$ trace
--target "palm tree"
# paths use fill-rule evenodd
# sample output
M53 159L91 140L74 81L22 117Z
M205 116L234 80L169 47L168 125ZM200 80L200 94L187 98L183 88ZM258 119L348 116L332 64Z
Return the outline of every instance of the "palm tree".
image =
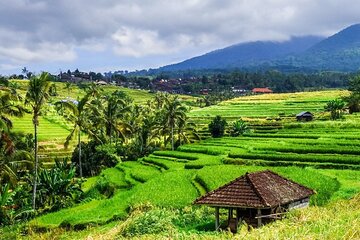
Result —
M125 142L126 135L131 132L131 126L124 121L125 115L130 112L131 108L129 100L127 96L123 92L119 91L115 91L110 95L105 96L104 98L106 102L103 109L102 108L103 114L102 118L104 122L106 135L109 139L111 144L113 135L114 130L118 136Z
M35 205L36 197L37 179L38 171L38 143L37 134L39 123L39 118L42 109L49 97L49 93L51 76L48 72L43 72L39 76L31 77L29 82L25 103L31 106L32 113L33 115L32 119L34 127L34 140L35 144L34 151L35 160L34 175L32 202L33 210L37 206Z
M9 117L11 116L22 117L26 110L20 102L22 98L11 85L9 81L2 81L0 88L0 184L4 178L8 179L10 182L15 183L17 179L16 171L14 169L15 166L23 164L19 160L18 156L20 152L16 151L14 142L10 136L10 129L13 127L12 122Z
M9 183L14 186L18 180L18 172L23 169L30 170L33 165L33 158L29 152L24 150L16 150L14 144L8 135L2 134L0 137L0 185L11 182Z
M8 132L12 127L12 122L9 117L10 116L22 117L26 110L22 105L23 104L19 104L19 101L22 101L22 96L17 93L15 88L10 87L10 84L4 84L4 86L0 86L0 131L3 132L3 131Z
M178 126L177 132L178 136L178 140L177 144L180 145L183 143L190 143L193 141L197 141L201 140L201 138L197 131L196 124L192 122L189 122L189 119L186 115L185 118L184 117L183 121L179 121Z
M187 111L186 107L182 106L181 102L179 101L178 96L173 97L165 98L165 101L163 115L163 124L169 127L170 129L171 149L174 150L174 129L178 123L179 122L184 120L186 116L186 111Z
M79 169L80 177L84 176L82 170L81 147L81 132L85 132L92 135L90 128L88 110L88 106L90 99L91 93L87 93L80 101L62 100L55 103L58 108L62 110L63 115L67 121L73 123L73 127L66 139L64 145L66 149L69 145L69 144L72 139L76 134L78 139L79 157Z

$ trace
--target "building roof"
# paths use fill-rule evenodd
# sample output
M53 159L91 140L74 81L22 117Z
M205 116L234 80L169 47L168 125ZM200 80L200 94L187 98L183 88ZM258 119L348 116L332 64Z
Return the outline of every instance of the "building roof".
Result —
M283 177L269 170L258 172L248 173L214 190L195 200L193 204L203 204L212 206L227 207L258 208L267 208L285 204L309 197L310 195L315 194L313 190L299 184Z
M307 116L313 116L313 114L311 112L305 111L303 112L302 112L296 115L296 117Z
M253 88L252 91L254 93L272 93L274 92L270 89L266 87L267 88Z

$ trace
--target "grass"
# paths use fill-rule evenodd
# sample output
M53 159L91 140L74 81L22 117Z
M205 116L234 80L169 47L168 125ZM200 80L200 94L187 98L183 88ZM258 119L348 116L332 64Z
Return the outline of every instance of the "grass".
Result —
M334 121L324 121L320 119L312 122L300 123L295 121L293 115L304 110L312 110L318 118L327 117L322 112L326 101L349 93L345 91L324 91L308 93L263 95L244 97L227 101L209 108L195 109L191 112L192 119L204 127L213 115L222 114L228 120L235 120L241 116L250 124L253 131L241 137L225 137L217 139L207 139L197 143L182 146L175 151L158 151L137 161L119 163L115 168L103 170L101 174L118 188L112 198L93 200L61 211L40 216L29 223L35 228L44 228L49 230L41 236L68 239L93 237L95 239L111 239L122 236L121 232L132 219L128 209L146 203L172 211L170 215L179 217L179 221L185 222L187 227L174 224L173 238L212 239L245 238L254 239L302 239L349 239L358 237L360 233L355 227L360 224L359 194L355 199L348 200L360 193L360 170L341 170L336 168L359 168L360 126L360 115L346 116L346 120ZM264 169L269 169L279 174L316 190L317 194L310 200L313 207L292 213L284 220L249 232L244 226L236 236L223 233L205 232L204 228L212 230L213 220L200 220L206 210L202 208L191 209L185 214L182 210L188 208L197 197L226 183L243 174ZM99 177L89 178L83 187L83 191L92 191ZM138 236L151 239L169 238L169 233L160 233L156 235ZM194 222L187 222L186 214L198 214L198 218L194 217ZM50 122L66 130L62 123L53 118ZM59 225L80 231L63 232ZM49 141L48 148L57 149L57 144ZM282 112L281 120L274 120ZM204 129L202 135L209 137ZM210 211L206 216L214 214Z
M183 207L191 204L198 195L196 190L191 183L192 177L195 174L191 171L174 171L172 172L167 172L158 177L156 177L141 185L136 186L134 189L134 193L131 199L131 204L137 204L147 202L149 202L155 205L165 207Z
M274 239L322 239L326 240L341 239L360 239L360 231L358 227L360 224L360 194L349 200L341 200L331 203L324 207L313 206L306 209L292 211L284 220L274 222L257 229L249 229L244 225L239 229L238 233L234 235L227 232L216 232L203 230L175 229L171 232L161 232L157 234L150 234L137 236L136 239L203 239L263 239L267 240ZM67 231L64 229L56 229L50 230L44 233L37 233L31 232L27 237L21 237L21 239L89 239L100 240L121 239L124 230L129 222L134 220L129 218L129 221L116 221L100 226L89 227L83 230L77 231ZM180 216L179 211L168 209L162 210L169 213L166 215L177 216L181 220L191 226L191 222L205 223L209 223L209 230L213 225L213 219L201 218L201 217L211 215L205 208L201 208L195 211L198 217L188 216L184 211ZM5 230L2 234L5 239L11 239L20 238L19 230L19 226L15 226ZM134 215L135 219L144 214L140 211L140 215ZM153 214L155 211L149 211L148 214ZM185 221L191 217L192 221Z

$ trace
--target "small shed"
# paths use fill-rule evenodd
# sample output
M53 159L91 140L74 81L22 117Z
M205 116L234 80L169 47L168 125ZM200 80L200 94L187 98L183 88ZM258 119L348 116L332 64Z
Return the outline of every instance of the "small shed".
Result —
M296 115L297 122L298 121L312 121L314 117L314 116L311 112L305 111L303 112L302 112Z
M269 170L258 172L248 173L202 196L194 201L194 204L205 205L215 207L215 229L218 230L220 226L219 211L220 208L227 209L228 211L227 227L230 227L231 231L236 232L237 228L239 222L244 221L253 226L260 226L275 219L279 219L284 213L290 209L295 208L305 207L309 205L309 197L315 193L313 190L281 176ZM233 217L234 209L237 216Z

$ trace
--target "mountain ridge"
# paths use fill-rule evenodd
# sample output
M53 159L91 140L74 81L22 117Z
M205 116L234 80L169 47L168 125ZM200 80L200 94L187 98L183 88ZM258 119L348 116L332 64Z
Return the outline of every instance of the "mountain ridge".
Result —
M274 41L258 41L242 43L209 52L205 54L188 59L181 62L161 67L157 70L164 71L193 70L210 69L222 69L243 68L248 69L271 68L280 70L285 69L310 69L316 71L330 70L337 71L356 71L360 69L360 24L354 24L326 38L319 36L304 36L300 37L292 36L289 40L280 42Z

